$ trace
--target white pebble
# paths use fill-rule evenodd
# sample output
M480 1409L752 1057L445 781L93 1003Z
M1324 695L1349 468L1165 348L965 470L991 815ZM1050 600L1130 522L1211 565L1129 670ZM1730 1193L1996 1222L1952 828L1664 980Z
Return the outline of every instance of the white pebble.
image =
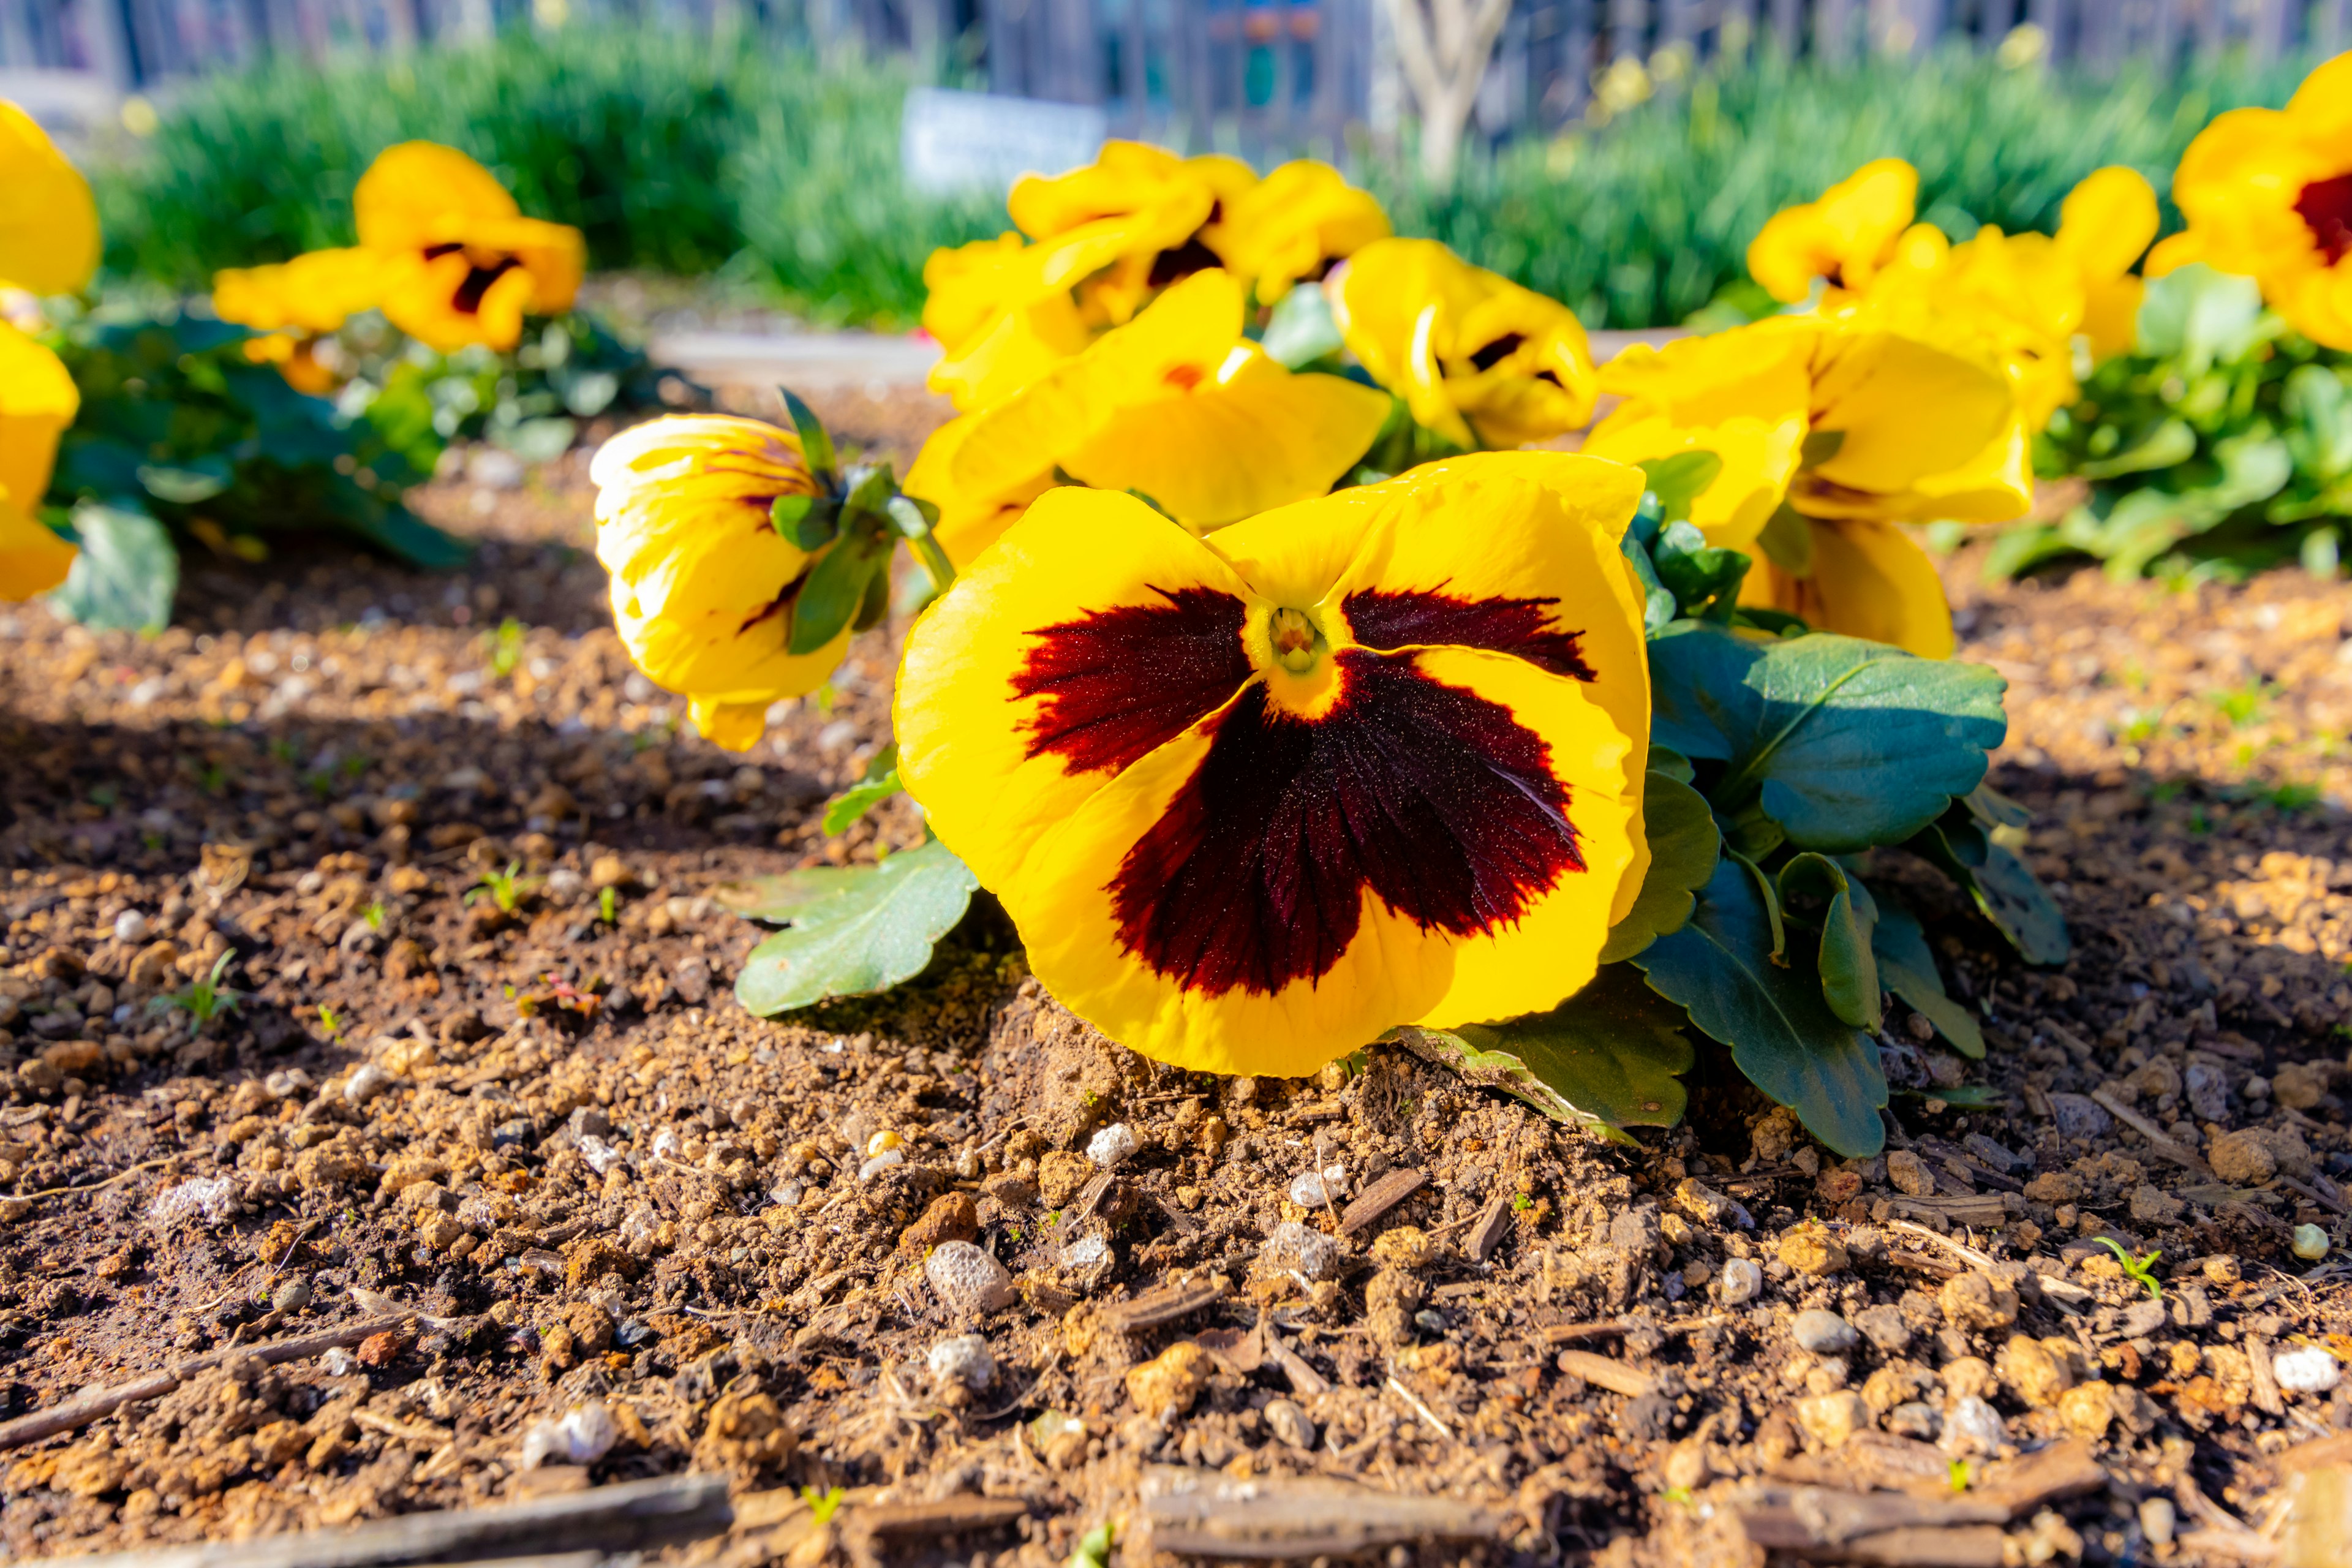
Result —
M1953 1402L1946 1413L1941 1446L1948 1451L1958 1454L1989 1456L1997 1451L2005 1438L2005 1424L1997 1411L1982 1398L1969 1396Z
M1060 1262L1064 1268L1083 1271L1102 1264L1109 1257L1109 1242L1101 1235L1087 1234L1073 1241L1062 1250Z
M578 1140L581 1154L600 1177L625 1162L625 1155L604 1140L593 1134L583 1133Z
M1292 1181L1288 1193L1291 1201L1310 1208L1318 1208L1337 1201L1345 1194L1345 1168L1335 1163L1320 1172L1311 1171L1302 1173Z
M339 1346L331 1348L320 1356L320 1366L329 1377L341 1377L349 1375L359 1369L360 1364L356 1357L348 1350Z
M1720 1284L1721 1300L1727 1306L1739 1305L1752 1300L1762 1288L1762 1276L1760 1267L1751 1259L1733 1258L1725 1263Z
M978 1333L943 1337L932 1344L928 1356L928 1369L935 1382L958 1384L975 1392L986 1389L992 1382L996 1372L987 1341Z
M210 1178L189 1178L156 1193L148 1212L154 1224L166 1226L191 1217L215 1227L226 1221L238 1208L232 1182L227 1176Z
M363 1105L390 1086L392 1075L380 1065L372 1062L363 1065L354 1071L343 1088L343 1098L352 1105Z
M2138 1516L2142 1532L2150 1543L2160 1547L2169 1545L2175 1538L2177 1528L2177 1510L2171 1500L2158 1496L2146 1499L2139 1504Z
M142 942L146 940L151 928L148 917L138 910L125 910L116 917L113 926L114 940L127 944Z
M1276 1226L1260 1248L1259 1261L1264 1268L1276 1272L1296 1272L1313 1283L1337 1272L1340 1258L1339 1246L1330 1237L1297 1222L1286 1222Z
M1793 1322L1792 1336L1801 1349L1817 1354L1836 1354L1852 1348L1859 1337L1855 1330L1841 1317L1825 1310L1814 1309L1800 1312Z
M2292 1246L2295 1256L2306 1261L2316 1261L2327 1255L2330 1246L2329 1237L2324 1229L2315 1224L2305 1224L2295 1227Z
M2317 1345L2282 1351L2273 1357L2273 1369L2277 1384L2283 1389L2298 1393L2324 1394L2335 1390L2341 1379L2341 1368L2334 1355Z
M924 1263L925 1277L935 1293L950 1310L967 1316L975 1316L1008 1306L1014 1299L1011 1275L1002 1263L980 1247L968 1241L948 1241L932 1247Z
M524 1470L533 1469L552 1460L568 1465L586 1465L603 1458L614 1446L619 1434L609 1410L601 1401L593 1400L572 1408L560 1417L535 1423L525 1431L520 1461Z
M905 1163L906 1156L901 1149L894 1147L883 1151L864 1161L859 1168L859 1181L867 1180L886 1170Z
M1261 1415L1276 1437L1292 1448L1303 1451L1312 1451L1318 1436L1316 1426L1297 1405L1289 1400L1278 1398L1268 1403Z
M1113 1168L1133 1154L1139 1146L1135 1134L1126 1123L1118 1121L1097 1131L1087 1144L1087 1152L1089 1159L1099 1167L1106 1169Z

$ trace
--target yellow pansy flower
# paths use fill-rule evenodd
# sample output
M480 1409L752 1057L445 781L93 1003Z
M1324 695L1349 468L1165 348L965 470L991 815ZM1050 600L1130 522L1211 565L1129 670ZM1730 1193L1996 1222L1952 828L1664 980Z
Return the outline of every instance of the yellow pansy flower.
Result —
M1816 279L1824 279L1833 288L1864 288L1889 258L1895 242L1913 220L1919 180L1916 169L1902 159L1885 158L1866 163L1812 202L1783 209L1767 222L1746 253L1750 276L1775 298L1790 303L1807 299Z
M37 294L66 294L79 290L93 275L100 257L100 233L95 201L87 181L54 145L37 121L16 104L0 99L0 285Z
M1348 183L1336 168L1316 160L1297 160L1279 166L1256 184L1223 201L1221 216L1204 229L1202 239L1265 306L1276 303L1298 281L1319 279L1330 265L1391 234L1391 224L1375 196Z
M2255 277L2271 304L2298 331L2323 346L2352 351L2352 52L2330 59L2312 71L2282 110L2246 107L2220 114L2189 143L2176 170L2171 193L2189 227L2157 247L2146 268L2151 278L2200 259L2220 270Z
M2084 291L2084 310L2077 330L2087 339L2097 360L2130 351L2135 342L2137 316L2144 290L2142 279L2131 271L2154 242L2160 222L2155 190L2139 172L2120 165L2099 168L2074 186L2062 205L2062 221L2054 244L2074 262Z
M1651 713L1639 603L1618 544L1643 488L1637 472L1586 457L1519 452L1472 456L1267 512L1202 540L1129 497L1064 487L1049 492L967 570L909 633L894 710L901 775L939 834L1013 914L1037 977L1076 1012L1131 1049L1196 1070L1304 1074L1404 1023L1451 1026L1548 1009L1591 980L1616 910L1638 888L1644 844L1637 790Z
M2032 499L2025 442L2011 388L1999 370L1923 342L1840 318L1782 317L1656 349L1638 344L1602 369L1601 388L1624 399L1587 439L1585 451L1631 463L1696 449L1716 452L1723 467L1693 503L1691 518L1713 543L1760 556L1742 595L1747 601L1798 613L1820 627L1886 640L1927 657L1948 657L1953 645L1948 611L1931 563L1893 523L1937 520L1999 522L2022 514Z
M1461 447L1509 447L1552 437L1580 427L1591 414L1596 387L1588 339L1574 315L1564 305L1466 262L1434 240L1390 238L1371 242L1351 257L1326 285L1346 345L1374 380L1404 400L1415 421Z
M353 192L358 247L310 253L281 266L225 271L215 277L215 305L222 319L274 331L296 327L312 333L332 331L358 310L377 306L403 331L444 353L477 342L505 352L518 344L525 314L551 315L570 310L585 268L584 240L577 228L522 216L514 199L488 170L455 148L413 141L388 148L372 163Z
M941 508L940 533L952 559L965 559L1062 471L1089 488L1140 492L1190 528L1205 531L1329 489L1367 450L1388 415L1386 396L1339 376L1288 372L1244 338L1244 305L1240 284L1222 269L1194 273L1168 289L1135 318L998 404L957 419L935 434L908 477L908 491Z
M0 599L21 600L58 585L65 579L77 550L37 520L36 510L47 491L58 439L79 411L79 393L67 368L48 348L5 322L0 321Z
M851 634L847 627L814 654L789 652L796 599L823 551L804 552L779 535L770 511L778 498L817 494L796 435L746 417L695 414L660 417L625 431L598 450L590 469L596 487L597 556L608 572L615 626L633 661L656 684L690 699L693 721L704 735L729 750L747 750L761 738L770 703L814 689L839 665Z

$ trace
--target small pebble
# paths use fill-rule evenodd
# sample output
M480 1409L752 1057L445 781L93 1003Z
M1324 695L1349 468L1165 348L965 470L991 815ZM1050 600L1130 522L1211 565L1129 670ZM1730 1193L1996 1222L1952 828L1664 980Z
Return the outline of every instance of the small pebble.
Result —
M290 1314L299 1312L308 1306L313 1299L314 1289L311 1279L307 1275L297 1275L279 1282L271 1298L271 1306L280 1312Z
M1344 1196L1344 1169L1337 1164L1319 1172L1310 1171L1300 1174L1289 1184L1288 1194L1291 1202L1311 1208L1319 1208Z
M1751 1259L1732 1258L1724 1265L1720 1287L1722 1302L1727 1306L1740 1305L1753 1299L1762 1287L1762 1273L1759 1266Z
M2273 1359L2273 1372L2280 1388L2297 1393L2325 1394L2334 1390L2341 1380L2341 1367L2332 1353L2317 1345L2281 1351Z
M933 1343L928 1354L928 1368L932 1378L938 1383L953 1384L975 1392L986 1389L994 1381L995 1368L988 1342L982 1335L969 1333L941 1338Z
M2177 1515L2175 1505L2170 1499L2160 1496L2154 1496L2143 1500L2138 1506L2138 1520L2143 1535L2151 1544L2161 1547L2170 1544L2176 1537Z
M116 941L128 944L142 942L147 939L151 929L148 917L138 910L125 910L117 916L113 924L113 934Z
M1261 1413L1269 1429L1277 1439L1292 1448L1303 1451L1313 1450L1318 1434L1314 1424L1297 1405L1289 1400L1277 1398L1269 1402Z
M2296 1227L2293 1238L2292 1248L2296 1257L2306 1261L2316 1261L2324 1258L2330 1249L2329 1237L2322 1227L2315 1224L2305 1224Z
M1971 1395L1953 1401L1947 1412L1941 1443L1945 1450L1964 1456L1971 1455L1989 1456L1996 1452L2005 1438L2005 1425L2000 1414L1985 1400Z
M1125 1122L1118 1122L1101 1129L1093 1135L1087 1147L1087 1157L1097 1165L1105 1169L1115 1167L1135 1152L1139 1145L1136 1136Z
M976 1244L965 1241L947 1241L933 1247L924 1261L924 1273L933 1290L951 1310L973 1317L1009 1305L1014 1298L1011 1274L1001 1262Z
M1089 1234L1080 1237L1063 1248L1060 1261L1064 1268L1081 1271L1092 1268L1103 1263L1109 1257L1109 1242L1100 1235Z
M858 1174L859 1181L867 1180L886 1170L905 1163L906 1157L901 1148L890 1147L875 1153L862 1163Z
M1327 1235L1294 1221L1277 1226L1260 1248L1259 1260L1263 1268L1275 1272L1295 1271L1312 1283L1336 1272L1341 1258L1339 1244Z
M363 1065L354 1071L343 1087L343 1097L352 1106L363 1105L380 1094L391 1085L392 1075L380 1065L372 1062Z
M904 1139L896 1131L885 1130L873 1132L865 1142L864 1152L868 1160L902 1148Z
M358 1359L347 1349L339 1346L331 1348L320 1356L319 1364L327 1376L333 1378L347 1376L359 1369Z
M1858 1336L1853 1327L1837 1314L1821 1309L1813 1309L1798 1313L1792 1327L1792 1335L1800 1348L1816 1354L1835 1354L1843 1352L1856 1344Z

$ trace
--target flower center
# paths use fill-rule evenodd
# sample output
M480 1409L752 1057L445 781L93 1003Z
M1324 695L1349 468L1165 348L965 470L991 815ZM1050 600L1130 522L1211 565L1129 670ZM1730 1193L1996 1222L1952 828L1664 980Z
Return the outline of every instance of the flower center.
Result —
M1276 609L1269 622L1269 637L1276 662L1293 674L1306 674L1313 669L1328 644L1318 626L1306 612L1286 606Z
M2352 250L2352 172L2305 184L2294 203L2294 209L2305 221L2327 265L2333 266Z

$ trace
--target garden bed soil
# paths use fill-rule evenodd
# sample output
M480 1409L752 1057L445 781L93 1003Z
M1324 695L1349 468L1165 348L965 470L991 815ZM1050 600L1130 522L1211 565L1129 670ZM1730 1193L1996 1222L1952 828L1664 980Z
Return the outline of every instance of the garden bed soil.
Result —
M2011 732L1992 777L2035 813L2028 853L2074 923L2073 962L2033 973L1931 877L1914 879L1949 985L1984 1017L1988 1059L1948 1057L1898 1008L1885 1049L1896 1090L1885 1157L1840 1161L1703 1050L1686 1125L1613 1147L1388 1047L1301 1082L1193 1076L1111 1047L1027 979L1010 926L984 898L921 978L894 994L761 1021L733 1005L730 984L759 931L727 910L726 882L915 843L920 826L903 800L833 839L817 817L887 737L890 637L864 636L828 693L790 704L751 756L719 752L629 667L609 626L579 454L505 491L450 481L420 504L483 547L469 575L430 579L337 553L190 563L176 624L161 637L92 636L25 605L0 619L0 1416L48 1410L82 1390L397 1311L415 1316L354 1346L280 1363L218 1356L173 1391L0 1457L0 1547L24 1557L249 1537L701 1469L730 1478L740 1523L673 1560L1058 1564L1109 1521L1124 1554L1255 1540L1276 1554L1415 1562L1745 1563L1766 1542L1922 1562L2191 1561L2268 1528L2347 1460L2352 1394L2299 1388L2352 1348L2344 1210L2352 912L2352 588L2286 574L2185 592L2080 574L1990 590L1952 564L1965 647L2009 677ZM174 1005L226 950L241 1003L201 1030ZM2102 1241L2159 1256L2154 1298ZM2316 1266L2288 1245L2305 1223L2333 1238ZM903 447L920 413L859 433ZM942 1271L976 1242L1003 1270Z

